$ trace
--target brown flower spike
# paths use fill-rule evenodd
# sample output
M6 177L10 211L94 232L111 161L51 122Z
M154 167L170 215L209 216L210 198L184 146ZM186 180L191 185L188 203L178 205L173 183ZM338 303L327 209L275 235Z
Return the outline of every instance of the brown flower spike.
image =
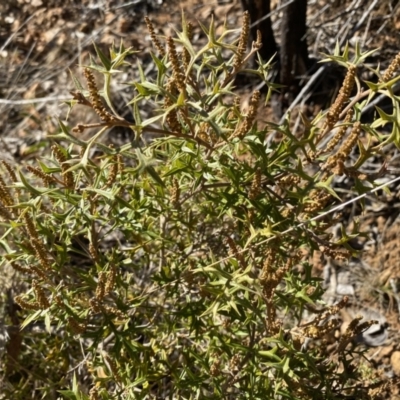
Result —
M84 75L86 79L88 87L91 103L93 109L103 122L108 123L115 122L116 118L110 113L106 109L103 104L100 96L98 90L93 73L89 68L84 68Z
M242 30L241 32L237 49L237 53L235 55L233 63L233 67L235 71L239 69L243 61L245 53L246 53L248 40L249 36L250 26L250 16L248 11L245 11L243 15ZM261 41L261 38L257 37L257 42L260 38Z
M335 101L331 107L327 115L325 123L322 130L324 134L328 132L332 129L339 119L340 113L342 110L344 105L348 100L351 94L354 85L356 72L356 66L354 65L349 66L349 67L341 88L337 97Z
M146 16L145 18L145 22L147 26L153 44L158 51L162 58L163 57L164 57L166 53L165 50L158 39L156 35L154 27L150 19Z
M233 134L232 133L231 139L237 137L243 139L248 132L249 132L252 127L254 122L257 115L258 105L260 100L261 94L260 96L260 91L256 90L251 97L249 109L247 116L244 119L243 123L238 126Z
M174 109L168 113L166 117L166 121L169 127L172 131L180 133L181 131L181 125L179 121L177 111ZM167 82L165 90L172 95L176 94L178 90L176 84L175 86L175 81L172 77ZM168 109L169 107L173 105L173 100L167 95L166 94L164 101L164 109Z
M398 53L385 72L381 80L382 82L386 82L390 80L391 79L393 75L399 67L400 65L400 53Z
M169 57L172 65L173 77L175 84L179 90L180 92L184 92L186 90L186 86L185 83L186 79L179 61L176 49L175 44L171 36L170 35L167 39L167 44Z

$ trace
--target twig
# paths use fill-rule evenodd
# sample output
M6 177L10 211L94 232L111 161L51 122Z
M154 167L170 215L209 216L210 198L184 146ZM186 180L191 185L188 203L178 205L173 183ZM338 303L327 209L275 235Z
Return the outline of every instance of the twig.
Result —
M71 96L68 97L64 96L48 96L50 97L35 98L31 99L15 100L4 99L0 99L0 104L13 105L24 105L31 104L44 103L56 101L64 101L71 100Z
M297 104L301 101L303 97L310 88L314 83L326 69L327 67L324 65L319 68L311 77L306 85L305 85L286 111L284 115L279 122L280 125L285 121L287 114L291 112Z
M20 30L33 18L39 13L43 11L45 9L41 8L32 14L27 20L22 23L16 31L12 34L10 36L3 45L0 49L0 52L2 52L8 45L13 39L15 36L19 34Z
M357 32L363 24L365 20L369 17L374 7L375 7L379 0L374 0L367 9L362 16L358 21L358 22L350 32L350 36L353 36L355 32ZM345 42L341 42L342 45Z

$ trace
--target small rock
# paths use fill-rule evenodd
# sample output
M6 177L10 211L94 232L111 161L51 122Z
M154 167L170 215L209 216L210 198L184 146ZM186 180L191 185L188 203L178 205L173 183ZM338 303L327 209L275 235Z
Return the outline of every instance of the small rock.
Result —
M400 376L400 351L394 351L391 357L391 363L394 373L398 376Z

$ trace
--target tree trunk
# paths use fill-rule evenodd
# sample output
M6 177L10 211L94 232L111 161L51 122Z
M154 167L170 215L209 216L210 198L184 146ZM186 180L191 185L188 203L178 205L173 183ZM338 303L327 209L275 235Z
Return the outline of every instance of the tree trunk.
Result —
M293 94L297 92L299 88L299 77L306 74L309 64L308 51L306 39L306 22L307 0L296 0L288 5L284 11L283 17L281 23L281 37L280 60L280 84L285 85L284 92ZM290 102L291 99L285 99Z
M288 107L300 88L300 78L306 74L309 66L308 47L307 49L306 34L307 28L306 24L307 0L295 0L283 9L283 16L281 22L281 43L277 67L279 70L278 83L285 85L281 90L281 95L276 110L277 114L282 114L284 109ZM243 10L248 10L252 24L256 23L251 29L252 39L256 39L257 29L261 31L263 46L260 51L260 53L264 61L269 60L278 50L273 33L272 28L271 19L267 18L257 23L258 21L270 13L270 0L242 0Z
M257 30L260 30L262 37L262 41L263 45L259 52L264 61L268 61L277 51L277 47L273 33L272 28L271 20L269 17L261 21L260 20L265 16L270 13L270 0L242 0L243 9L249 11L251 24L257 24L251 28L251 35L253 40L255 41L257 37Z

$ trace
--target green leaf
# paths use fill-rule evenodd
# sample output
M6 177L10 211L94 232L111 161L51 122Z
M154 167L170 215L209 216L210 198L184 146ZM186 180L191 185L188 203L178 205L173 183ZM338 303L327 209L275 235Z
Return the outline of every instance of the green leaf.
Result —
M167 69L164 63L152 52L150 52L150 54L157 68L159 77L161 78L165 73ZM142 82L146 81L143 78Z
M137 65L137 69L138 69L141 82L142 83L146 82L146 78L140 61L138 58L136 65Z
M196 155L196 152L191 149L190 148L186 146L182 146L181 150L186 153L187 153L191 154Z
M85 93L85 88L83 86L70 69L69 71L70 75L72 80L73 80L74 85L77 90L83 93L84 91Z
M89 192L93 192L99 194L105 198L109 199L110 200L114 200L115 198L114 194L112 192L105 190L93 188L87 188L86 190Z
M21 330L25 328L31 323L37 320L41 317L42 311L43 310L37 310L30 315L22 322L20 327L21 329Z
M155 167L149 166L145 168L147 172L155 182L159 184L160 186L165 187L165 185L163 181L159 175L154 168Z
M45 328L47 333L50 334L52 333L51 325L51 321L49 312L46 312L45 317Z
M340 201L342 201L338 194L335 192L331 186L332 185L332 181L334 177L332 174L326 181L321 181L316 183L315 186L317 188L322 188L334 197L338 199Z
M276 355L278 348L278 346L274 346L271 350L260 350L258 351L258 355L259 355L266 358L272 359L279 363L283 360Z
M93 45L98 56L100 60L106 71L110 71L111 69L111 62L108 58L94 42L93 41Z
M67 398L71 400L78 400L78 399L74 392L70 390L58 390L57 392L61 394Z
M36 196L40 196L47 192L48 190L49 189L39 190L30 185L28 181L25 178L21 171L19 171L19 175L22 183L25 188L30 192Z

